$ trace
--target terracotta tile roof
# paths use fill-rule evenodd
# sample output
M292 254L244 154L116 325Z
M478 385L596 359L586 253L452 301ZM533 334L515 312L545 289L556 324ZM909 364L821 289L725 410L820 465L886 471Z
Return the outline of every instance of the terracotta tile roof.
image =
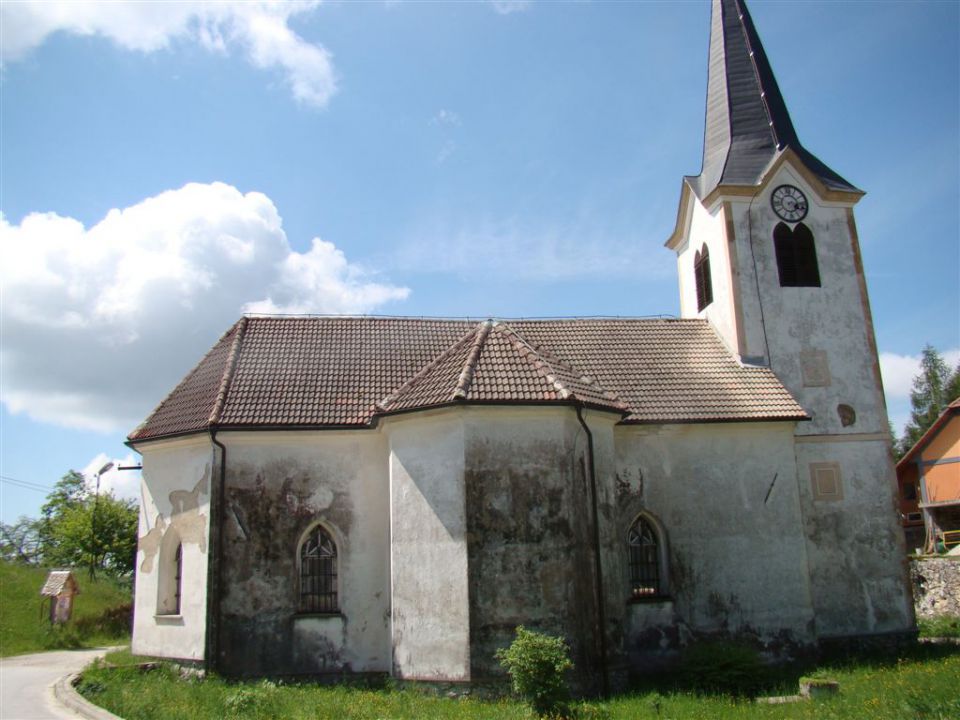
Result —
M804 419L806 415L769 369L739 365L706 322L697 320L603 319L471 321L400 318L293 318L251 317L237 323L129 438L133 441L203 430L209 427L320 426L359 427L370 425L379 415L455 403L580 403L621 413L625 423L697 422L735 420Z
M211 414L217 405L217 399L227 373L227 362L244 321L241 320L226 332L200 362L160 404L142 424L130 434L130 438L163 436L195 431L208 426Z
M435 406L460 401L479 403L538 403L576 400L583 404L601 407L624 413L629 409L614 393L601 388L593 378L577 373L557 360L535 350L507 324L497 321L486 321L481 323L393 394L378 404L378 411L391 412Z
M552 353L563 363L586 370L604 387L613 389L630 409L624 422L684 422L762 419L806 419L804 411L769 369L742 365L731 355L710 325L702 320L571 319L545 322L519 321L511 324L535 349Z

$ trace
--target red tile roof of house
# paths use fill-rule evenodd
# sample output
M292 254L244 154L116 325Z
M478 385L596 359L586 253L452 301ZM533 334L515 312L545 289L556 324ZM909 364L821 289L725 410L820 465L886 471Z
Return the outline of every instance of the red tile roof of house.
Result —
M459 403L518 404L575 403L619 413L624 423L660 423L806 419L806 414L769 369L742 365L730 354L708 322L697 320L641 319L490 320L482 322L433 319L351 317L249 317L234 325L129 438L133 442L214 428L313 427L365 427L383 415Z
M904 455L898 462L896 466L898 473L909 464L915 461L916 457L942 429L949 421L953 417L960 415L960 396L948 404L930 427L925 432L921 437Z

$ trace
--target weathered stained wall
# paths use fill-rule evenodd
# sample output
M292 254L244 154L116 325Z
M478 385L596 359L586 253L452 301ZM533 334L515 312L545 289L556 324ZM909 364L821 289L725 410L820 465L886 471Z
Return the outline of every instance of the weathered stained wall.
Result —
M465 412L466 450L466 477L470 608L470 662L474 678L502 674L493 652L511 643L517 624L564 637L571 646L572 657L582 677L598 674L599 635L586 434L572 408L468 408ZM600 484L612 488L611 464L600 462ZM615 416L604 414L609 420L596 422L595 434L609 434Z
M730 217L725 227L737 308L731 299L715 293L715 303L730 305L707 314L731 347L741 346L741 354L768 365L812 419L796 424L798 476L811 573L811 590L819 637L910 630L913 626L904 556L904 538L896 503L897 488L889 448L888 424L852 202L822 198L803 172L788 159L776 168L755 197L731 196L717 200L708 211L713 218ZM814 236L820 279L820 287L781 287L773 238L774 229L780 221L769 204L772 191L783 183L800 187L810 203L807 216L802 220ZM716 228L702 220L691 225L691 237L681 246L688 255L703 237L713 242ZM684 316L696 314L682 282ZM734 330L724 318L736 317ZM693 220L706 211L697 207ZM810 486L819 483L822 487L815 493Z
M292 432L222 433L217 438L227 446L227 469L219 665L225 673L237 675L305 674L352 672L381 672L389 670L389 521L387 497L386 442L379 432ZM302 614L298 610L298 545L306 530L321 521L338 544L339 615Z
M747 635L778 651L814 642L813 618L794 458L792 423L732 424L617 427L616 434L618 528L622 534L620 601L626 616L626 652L637 667L674 650L697 635ZM629 596L629 577L625 550L627 529L641 510L649 512L663 525L669 550L669 599L631 603Z
M857 635L911 630L914 622L907 582L906 553L894 497L888 488L887 478L894 472L886 440L842 442L842 438L832 437L827 441L805 442L798 438L796 456L809 559L812 594L818 637ZM837 492L818 496L813 466L833 465L836 470Z
M464 427L459 409L400 416L384 423L384 431L389 439L392 625L393 675L400 678L448 681L470 680L469 651L470 626L467 579L467 534L464 487Z
M206 624L207 570L209 555L209 510L213 452L209 437L163 441L138 446L143 463L137 558L132 649L135 654L200 661L204 658ZM182 546L182 578L181 609L179 614L158 614L159 577L162 560L169 570L178 539Z

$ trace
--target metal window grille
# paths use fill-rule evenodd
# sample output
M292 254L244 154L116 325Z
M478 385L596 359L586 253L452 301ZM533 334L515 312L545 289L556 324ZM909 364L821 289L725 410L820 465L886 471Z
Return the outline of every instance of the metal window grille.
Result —
M174 605L173 614L181 614L181 596L182 574L182 544L178 544L175 554L174 562L175 564L174 587Z
M337 548L333 540L324 528L317 526L305 539L300 550L300 612L331 613L338 612L337 572Z
M629 558L632 597L639 598L658 595L660 586L659 547L657 534L651 524L643 518L638 518L631 527L628 534Z

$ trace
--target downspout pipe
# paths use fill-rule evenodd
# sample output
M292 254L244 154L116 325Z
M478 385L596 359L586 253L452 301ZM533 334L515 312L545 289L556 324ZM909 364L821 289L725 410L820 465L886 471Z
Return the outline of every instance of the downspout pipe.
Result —
M208 586L207 651L205 655L205 665L208 670L217 670L219 666L220 638L220 607L223 549L223 530L225 514L225 489L227 449L217 438L217 426L211 426L210 431L211 443L220 449L219 477L217 481L217 488L211 515L211 522L216 522L216 526L210 529L216 535L215 542L210 544L216 549L209 565L208 576Z
M594 446L593 435L582 414L583 405L579 403L575 405L578 420L586 434L587 440L588 460L587 465L590 482L591 506L593 533L594 579L596 596L598 605L599 639L601 668L601 691L604 698L610 695L609 673L607 651L605 598L601 560L601 542L599 521L598 496L594 455Z

